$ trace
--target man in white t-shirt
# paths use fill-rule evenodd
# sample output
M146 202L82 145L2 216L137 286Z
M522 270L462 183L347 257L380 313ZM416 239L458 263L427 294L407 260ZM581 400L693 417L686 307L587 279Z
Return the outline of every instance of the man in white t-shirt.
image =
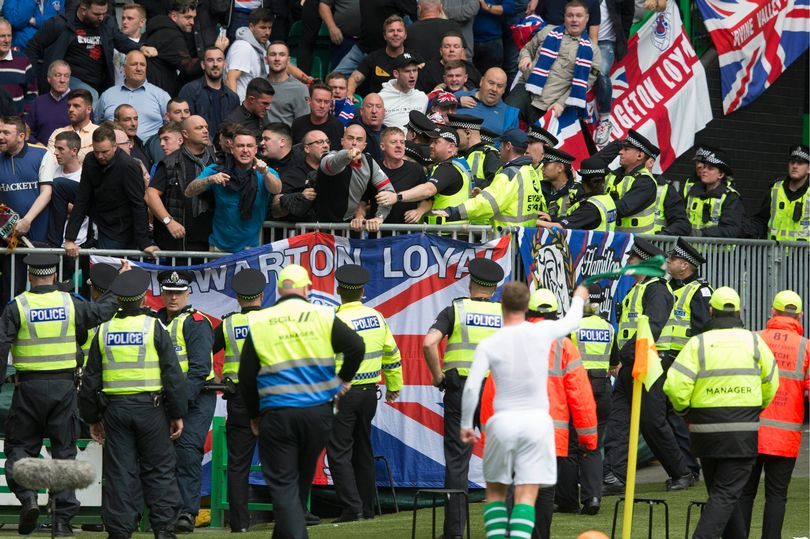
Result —
M409 113L414 110L424 113L427 109L428 99L425 93L415 88L419 74L419 67L423 62L422 58L417 55L406 52L401 55L395 60L393 74L395 78L382 85L382 90L378 93L384 103L385 111L384 124L389 127L398 127L405 131L405 126L409 120Z
M553 423L549 413L547 384L549 351L553 341L568 335L577 328L582 317L584 302L588 297L588 289L582 286L576 288L567 316L560 320L545 320L534 324L525 320L530 293L525 283L514 281L504 285L502 297L503 327L478 344L463 392L460 436L463 442L472 443L475 438L473 421L486 371L490 370L496 387L493 404L494 414L487 422L483 472L486 483L486 504L484 508L484 526L487 537L504 537L508 527L511 537L531 537L535 519L535 503L539 487L555 485L557 467ZM510 484L515 484L514 506L510 515L505 504L506 491Z
M248 83L254 78L266 76L267 72L266 57L269 37L271 33L274 19L273 13L266 8L259 8L250 13L247 27L240 28L235 32L236 39L228 50L226 58L227 70L225 84L239 96L240 101L244 101Z
M78 192L82 168L82 163L79 157L79 153L81 146L81 139L78 133L72 130L66 130L55 135L52 149L57 165L54 174L52 198L51 196L47 242L54 247L64 247L64 232L67 219ZM86 243L89 219L85 218L76 241L77 246Z

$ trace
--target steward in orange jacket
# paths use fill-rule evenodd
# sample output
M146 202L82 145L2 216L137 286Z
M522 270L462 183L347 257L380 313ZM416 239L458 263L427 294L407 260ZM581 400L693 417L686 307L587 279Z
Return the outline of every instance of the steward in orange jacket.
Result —
M785 290L777 294L772 305L772 316L760 335L773 353L779 369L779 388L770 405L761 413L758 437L758 457L749 480L743 490L739 504L723 536L747 537L749 533L753 507L762 471L765 470L765 501L762 532L763 539L780 538L786 505L788 488L800 446L805 404L805 391L810 390L810 349L807 338L803 337L802 316L802 298L793 291Z

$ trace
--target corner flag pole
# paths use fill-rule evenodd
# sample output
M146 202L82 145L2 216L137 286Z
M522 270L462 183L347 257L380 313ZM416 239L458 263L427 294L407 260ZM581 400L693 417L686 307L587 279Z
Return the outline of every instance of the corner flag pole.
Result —
M634 505L635 485L637 462L640 416L641 400L643 383L642 379L634 378L631 406L629 442L628 447L628 457L626 477L626 484L622 531L622 539L631 539L632 527Z

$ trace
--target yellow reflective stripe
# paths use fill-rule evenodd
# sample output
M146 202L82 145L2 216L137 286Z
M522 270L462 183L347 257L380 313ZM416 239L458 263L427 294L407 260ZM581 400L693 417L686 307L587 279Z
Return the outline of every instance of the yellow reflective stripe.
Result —
M444 366L445 370L454 368L461 369L467 369L471 368L473 361L455 360L450 361L452 362L445 362Z
M263 375L277 373L284 370L301 367L316 366L328 367L334 364L334 357L322 357L318 358L291 359L270 365L263 365L259 371L259 375Z
M261 388L257 391L260 397L271 395L281 395L293 393L305 393L326 391L334 389L341 385L340 379L336 377L330 380L313 384L304 383L298 384L292 384L278 385Z
M51 354L47 356L25 356L21 358L15 357L14 366L19 370L25 370L23 366L26 364L41 363L54 363L60 361L76 361L76 353L65 353L63 354Z
M112 370L121 369L143 368L147 367L152 368L159 368L159 361L155 361L145 362L148 344L147 339L152 321L150 317L144 317L144 321L142 329L143 336L143 344L139 345L138 355L135 363L129 362L116 362L114 356L111 346L105 342L103 343L104 351L107 361L105 367ZM105 323L105 328L101 336L106 342L106 337L109 330L109 325Z
M688 425L688 431L695 433L718 433L727 432L750 431L757 431L759 427L759 422L730 422L728 423L716 423L696 424L692 423Z
M767 418L760 418L760 426L766 426L791 431L802 431L803 422L795 422L783 421Z
M379 358L383 357L383 353L382 349L377 351L371 352L365 352L363 360L367 360Z

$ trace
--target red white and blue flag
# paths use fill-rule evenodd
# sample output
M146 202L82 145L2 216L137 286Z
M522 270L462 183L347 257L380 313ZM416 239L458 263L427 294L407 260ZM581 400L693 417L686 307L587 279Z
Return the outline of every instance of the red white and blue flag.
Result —
M697 0L697 4L719 56L724 113L727 115L757 99L792 63L807 50L810 43L810 0Z

